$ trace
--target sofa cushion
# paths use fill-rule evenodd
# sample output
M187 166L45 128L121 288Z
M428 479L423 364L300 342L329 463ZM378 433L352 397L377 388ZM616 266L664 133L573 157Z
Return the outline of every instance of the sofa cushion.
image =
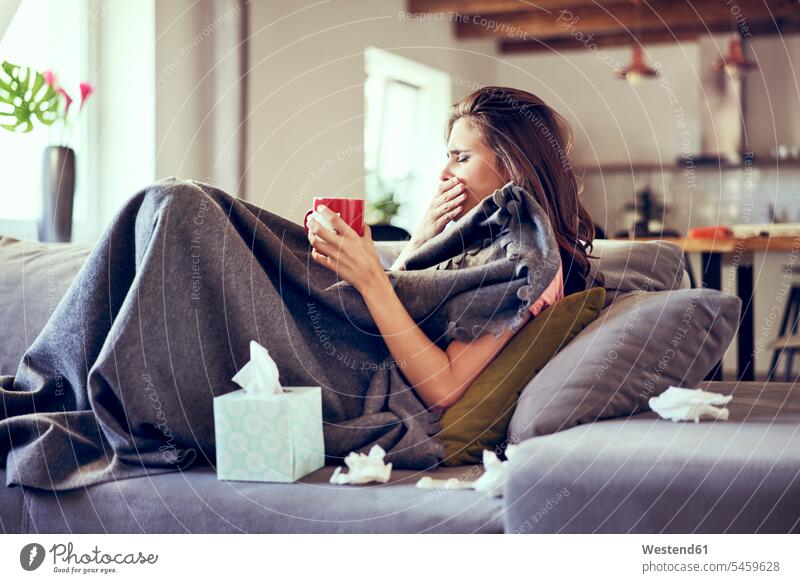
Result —
M647 401L672 385L690 387L701 381L723 356L738 327L741 299L706 287L684 290L653 292L631 292L619 298L551 360L547 365L523 390L509 426L509 441L514 442L535 436L548 434L599 419L623 416L649 409Z
M571 294L542 311L538 316L528 321L472 383L467 391L457 403L445 411L442 420L442 430L436 435L445 446L446 455L441 464L447 466L482 463L484 449L495 450L504 444L510 420L520 394L527 384L548 362L552 357L598 316L605 299L605 291L601 286L581 292Z
M20 240L3 235L0 239L0 328L3 332L3 339L0 343L0 375L11 375L15 373L24 353L45 325L90 252L90 247L67 243L44 243Z

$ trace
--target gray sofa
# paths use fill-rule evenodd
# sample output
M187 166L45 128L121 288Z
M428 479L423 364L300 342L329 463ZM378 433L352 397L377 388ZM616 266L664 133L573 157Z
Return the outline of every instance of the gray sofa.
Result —
M501 498L470 490L427 490L414 487L421 477L477 479L483 466L441 467L429 472L394 470L388 484L334 485L327 482L334 468L328 465L292 484L218 481L213 467L197 466L185 471L102 484L79 490L57 493L21 487L5 487L5 470L0 467L0 529L6 533L291 533L314 532L324 533L679 532L798 532L800 518L800 396L792 384L702 383L711 390L739 395L729 423L672 424L646 412L587 424L521 441L509 462L509 477ZM44 325L88 253L86 246L24 242L3 236L0 240L0 327L5 333L0 345L0 375L13 374L26 349ZM599 260L593 262L593 271L605 274L609 306L625 288L676 289L689 285L677 248L658 247L669 261L643 262L635 246L598 242ZM382 263L389 265L398 250L397 244L377 244Z

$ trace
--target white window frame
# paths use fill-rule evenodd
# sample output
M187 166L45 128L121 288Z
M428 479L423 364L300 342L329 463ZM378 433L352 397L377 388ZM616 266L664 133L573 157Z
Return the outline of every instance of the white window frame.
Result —
M383 89L390 78L420 88L419 104L415 130L417 140L411 154L412 158L411 165L415 169L413 183L396 195L395 200L402 203L392 223L411 232L422 218L435 191L441 170L446 162L446 145L444 141L444 131L451 104L452 95L451 78L447 73L388 51L374 47L367 47L365 51L365 90L368 82L372 85L374 103L370 101L365 94L365 157L365 172L373 171L381 145L380 124L375 122L375 116L383 116ZM373 191L374 187L367 179L367 200L375 200L381 193Z

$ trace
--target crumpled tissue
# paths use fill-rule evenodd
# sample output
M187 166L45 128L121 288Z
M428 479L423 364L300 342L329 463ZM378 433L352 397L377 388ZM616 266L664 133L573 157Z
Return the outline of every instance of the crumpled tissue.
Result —
M416 487L427 489L444 489L448 490L471 489L484 492L493 497L503 497L503 486L508 478L508 461L501 461L493 451L483 449L483 456L484 472L477 480L471 481L461 480L457 478L441 479L436 479L429 476L424 476L416 483ZM513 456L517 446L511 443L506 449L506 457L510 460Z
M664 419L669 419L673 421L692 420L696 423L704 416L721 420L728 420L729 412L727 408L718 406L726 404L732 399L732 395L724 395L699 389L691 389L671 386L658 397L650 398L648 403L651 409Z
M437 479L430 476L424 476L418 480L415 487L426 489L442 489L449 490L472 489L475 481L465 481L455 477L447 479Z
M344 460L350 471L343 474L341 465L335 469L329 481L334 484L361 484L375 481L385 483L390 479L392 463L384 464L383 459L386 452L377 444L370 449L369 456L362 453L351 452Z
M232 381L240 385L247 394L279 394L284 392L279 380L279 373L277 365L271 357L267 349L252 339L250 345L250 360L232 377Z

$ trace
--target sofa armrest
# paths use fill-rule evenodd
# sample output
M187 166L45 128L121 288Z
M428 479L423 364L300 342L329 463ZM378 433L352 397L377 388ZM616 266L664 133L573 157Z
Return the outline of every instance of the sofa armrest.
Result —
M652 412L580 425L551 435L534 437L519 442L509 460L504 495L503 525L505 533L788 533L797 531L800 508L797 503L797 469L800 463L800 439L797 432L797 413L786 411L778 414L774 403L786 402L785 398L769 397L760 402L771 412L753 416L753 399L745 399L742 405L731 404L731 418L724 423L675 423L661 419ZM728 383L719 387L764 395L764 383ZM769 468L769 479L764 480L764 468ZM773 390L781 391L778 382Z

